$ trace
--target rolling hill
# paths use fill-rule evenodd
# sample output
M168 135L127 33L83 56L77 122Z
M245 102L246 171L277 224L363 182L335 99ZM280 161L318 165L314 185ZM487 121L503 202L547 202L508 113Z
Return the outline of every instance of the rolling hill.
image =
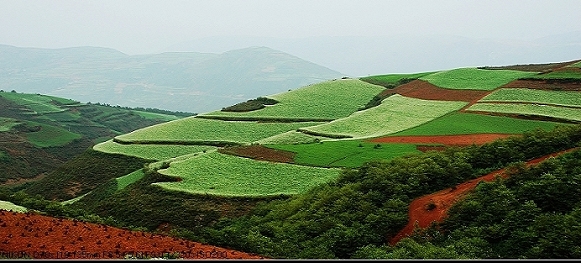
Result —
M581 140L581 60L556 63L451 69L442 71L384 75L328 80L246 101L238 105L169 121L115 135L85 151L40 180L25 187L0 188L5 199L23 207L50 210L56 215L80 213L86 218L103 221L107 218L117 224L155 232L167 231L177 236L273 258L571 258L577 256L581 233L577 230L581 199L579 191L579 147ZM434 228L420 229L395 244L388 244L408 223L408 208L413 199L468 182L474 183L476 196L470 196L450 211L450 221L434 222ZM508 167L509 179L475 183L481 176ZM570 151L530 169L523 163L564 150ZM558 242L555 231L570 231L567 239L555 248L545 241ZM557 222L559 227L547 230L548 222Z
M340 73L282 52L264 47L253 47L226 52L219 54L187 52L172 52L148 55L127 55L115 50L95 47L81 47L58 49L46 49L24 48L0 45L0 90L30 93L37 93L73 99L84 103L88 102L133 107L152 108L197 113L214 110L265 94L276 93L325 80L342 77Z
M0 177L0 184L14 184L41 179L48 173L69 161L95 144L114 136L132 131L136 129L192 115L191 114L151 109L132 109L93 104L85 104L77 101L46 95L11 92L0 92L0 153L1 159L0 168L4 171Z

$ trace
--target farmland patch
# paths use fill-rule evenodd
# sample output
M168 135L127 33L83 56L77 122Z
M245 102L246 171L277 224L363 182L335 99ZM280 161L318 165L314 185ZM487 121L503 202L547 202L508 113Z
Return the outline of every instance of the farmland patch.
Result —
M20 206L8 201L4 201L0 200L0 211L3 210L17 212L26 212L28 209L25 207Z
M528 79L526 80L515 80L500 87L503 88L520 88L539 89L544 90L565 91L581 91L581 82L569 82L559 81L552 79L547 80L541 79Z
M393 134L390 136L415 136L450 135L473 134L489 133L512 134L518 134L536 129L551 130L562 124L553 122L518 119L502 116L493 116L480 114L460 112L454 112L444 116L410 129Z
M505 134L467 134L463 135L447 135L425 136L389 136L370 139L368 141L372 143L398 143L421 144L436 144L450 146L459 146L480 145L494 141L500 139L508 138L510 136L515 136L517 135Z
M112 140L108 140L108 141L94 145L92 149L105 153L120 154L137 157L149 160L163 160L173 158L179 156L198 152L202 152L212 150L216 148L215 146L199 145L172 145L150 144L123 144L117 143Z
M468 90L492 90L514 80L535 75L535 72L528 72L512 70L488 70L473 68L460 68L451 70L439 72L422 77L420 79L428 82L442 88Z
M329 137L350 137L358 139L363 138L374 137L393 133L414 127L442 116L450 112L458 110L467 104L464 102L455 102L428 100L424 100L405 97L397 94L387 98L378 106L362 111L357 112L346 118L339 119L328 123L299 129L299 131L316 134Z
M189 117L181 119L151 126L115 137L115 141L126 143L155 143L159 144L180 143L184 144L193 143L211 145L218 143L242 144L249 143L278 134L304 127L320 124L320 122L294 122L284 123L262 122L240 121L226 121L193 117Z
M300 194L305 192L317 185L334 180L339 176L340 170L336 169L322 168L303 166L284 163L277 163L266 161L260 161L223 154L216 152L202 154L177 162L172 162L169 168L157 171L164 175L180 177L183 181L177 182L171 182L153 183L165 189L196 194L232 197L238 196L247 197L263 197Z
M296 154L294 159L295 163L305 165L325 167L347 167L356 168L367 162L375 160L387 160L408 154L419 153L416 149L415 145L398 143L378 145L377 143L373 143L360 140L338 140L336 141L327 141L319 143L307 144L285 145L266 145L270 148L287 151Z
M578 108L581 107L581 92L569 91L551 91L531 89L513 88L507 89L506 87L495 91L481 99L480 102L493 102L497 101L502 102L521 102L542 104L549 105L554 105L574 107Z
M266 97L279 101L276 104L267 106L261 109L248 112L229 112L217 111L201 114L197 115L206 118L226 118L246 120L275 120L279 119L304 120L314 120L327 121L348 116L362 107L374 96L383 90L383 87L367 83L363 81L355 79L339 79L341 80L328 81L303 87L290 91L273 95Z
M475 90L458 90L441 88L423 80L416 80L402 85L401 85L393 89L388 89L382 92L379 96L386 97L393 94L399 94L408 97L429 100L452 101L457 101L474 102L481 98L489 93L489 91Z
M484 112L504 113L509 114L515 114L531 116L543 116L568 121L581 122L581 108L569 108L556 106L536 104L507 103L476 103L468 108L467 111Z

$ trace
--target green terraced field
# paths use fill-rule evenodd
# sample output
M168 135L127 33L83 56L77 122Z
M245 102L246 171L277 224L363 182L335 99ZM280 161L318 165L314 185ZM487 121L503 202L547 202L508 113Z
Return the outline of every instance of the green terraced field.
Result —
M381 86L373 85L357 79L339 79L341 80L328 81L303 87L298 89L265 97L277 100L278 104L270 105L262 109L248 112L227 112L217 111L198 115L205 117L228 117L232 119L238 118L257 119L288 119L319 120L327 121L348 116L367 104L373 97L385 89Z
M92 149L107 153L128 155L129 156L133 156L149 160L164 160L188 154L207 151L217 149L213 146L199 145L170 145L148 144L120 144L108 139L108 141L95 145Z
M493 112L515 114L531 115L544 116L573 121L581 121L581 108L568 108L548 105L530 104L515 104L501 103L503 104L495 103L477 103L466 109L472 111L476 111Z
M360 166L366 162L376 160L387 160L404 155L414 153L420 153L413 144L383 144L379 145L359 140L340 140L336 141L327 141L319 143L290 145L266 145L270 148L290 151L296 153L294 161L298 164L325 167L348 167L355 168Z
M534 130L538 128L549 131L562 124L553 122L530 120L518 119L501 116L493 116L470 113L453 112L442 117L438 118L426 123L397 133L391 134L391 136L416 136L439 135L473 134L488 133L513 134L519 134L528 131Z
M364 77L360 78L360 80L364 81L378 85L395 85L399 84L401 80L406 79L417 79L424 76L435 73L436 72L423 72L421 73L399 74L395 74L379 75Z
M533 76L538 73L512 70L488 70L473 68L460 68L451 70L434 73L420 78L421 79L439 87L451 89L485 90L493 90L511 81L521 78Z
M18 212L27 212L28 209L24 207L16 205L10 202L0 200L0 210L4 210Z
M165 182L153 184L169 190L186 192L195 194L224 196L262 197L299 194L303 193L315 186L336 179L339 175L341 169L311 167L291 164L260 161L212 152L191 157L181 161L172 162L169 168L158 171L159 173L182 178L181 182Z
M216 120L192 117L185 118L151 126L125 134L116 137L116 139L126 142L140 142L144 143L153 142L194 142L203 144L206 143L218 142L249 143L281 133L298 129L298 128L320 124L320 122L277 123L267 122L229 121Z
M15 119L9 118L0 117L0 132L3 132L8 131L13 127L19 124Z
M127 186L137 181L145 176L144 172L140 169L129 174L115 179L117 182L117 190L121 190L125 188Z
M494 101L513 102L522 102L557 105L576 107L581 107L581 92L571 91L553 91L532 89L520 88L502 88L504 89L499 89L481 99L480 102L490 102Z
M54 103L57 103L69 105L78 104L78 102L71 100L49 96L43 95L31 94L27 94L12 92L0 92L0 96L1 96L16 103L27 107L31 109L33 114L40 114L66 111Z
M261 144L295 144L312 143L327 139L327 137L318 136L306 134L301 132L294 131L290 131L256 141L256 143Z
M76 139L83 137L79 134L70 132L67 130L56 126L52 126L40 123L28 122L27 123L28 126L39 126L41 127L39 131L31 132L27 132L25 135L27 139L33 144L39 147L43 147L60 146L65 145Z
M405 97L397 94L387 98L382 101L381 105L363 111L357 112L346 118L336 120L325 124L300 129L298 130L329 137L338 136L349 136L353 138L364 138L375 137L390 134L417 126L453 111L460 109L467 104L464 102L442 101L427 100Z
M531 76L531 78L540 79L581 79L581 72L578 71L573 68L570 69L555 71L549 73Z

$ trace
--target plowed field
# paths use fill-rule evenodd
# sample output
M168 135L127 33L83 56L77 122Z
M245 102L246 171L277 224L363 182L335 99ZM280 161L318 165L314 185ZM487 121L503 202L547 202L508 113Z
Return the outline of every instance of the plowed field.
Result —
M427 136L399 136L381 137L368 140L373 143L398 143L421 144L440 144L450 146L468 146L474 144L479 145L491 142L495 140L500 139L506 138L513 135L507 134L467 134L463 135L449 135Z
M458 90L441 88L422 80L415 80L392 89L387 89L379 96L385 96L396 93L403 96L421 99L430 100L455 101L464 101L473 103L490 93L490 91L472 90Z
M0 256L8 258L61 259L122 259L128 255L142 259L163 257L164 253L173 253L184 259L263 259L260 256L199 243L163 235L128 230L74 220L55 218L29 212L22 213L0 210Z

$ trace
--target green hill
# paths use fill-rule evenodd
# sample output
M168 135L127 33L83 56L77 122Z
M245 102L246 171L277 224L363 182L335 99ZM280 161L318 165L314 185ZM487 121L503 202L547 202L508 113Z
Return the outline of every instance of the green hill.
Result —
M58 214L82 210L83 217L95 220L113 219L118 224L156 231L169 227L174 235L271 257L288 259L301 258L329 259L366 258L401 259L576 258L581 240L579 225L580 197L578 188L581 139L579 61L535 65L455 69L447 71L373 76L362 78L327 81L261 97L244 105L168 121L117 134L89 148L36 183L17 188L0 188L0 192L14 204L26 207L43 198L58 201L46 206ZM416 198L446 189L506 167L509 179L498 178L492 183L482 182L450 211L449 218L402 240L392 247L387 242L407 224L409 204ZM19 114L42 115L42 120L79 122L73 113L35 104L35 110L30 109ZM7 115L2 121L3 130L33 132L44 129L30 120L24 127ZM522 163L567 149L572 151L539 164L538 168L526 168ZM58 145L73 137L63 136L51 143ZM114 121L94 112L93 118ZM566 71L567 77L550 72ZM71 134L79 132L69 125ZM83 108L72 105L81 114Z
M46 95L9 92L0 92L0 154L1 158L0 167L4 172L0 176L0 183L14 184L42 178L47 174L83 152L94 144L143 127L185 117L185 113L173 113L152 109L132 109L92 104L84 104L73 100Z

